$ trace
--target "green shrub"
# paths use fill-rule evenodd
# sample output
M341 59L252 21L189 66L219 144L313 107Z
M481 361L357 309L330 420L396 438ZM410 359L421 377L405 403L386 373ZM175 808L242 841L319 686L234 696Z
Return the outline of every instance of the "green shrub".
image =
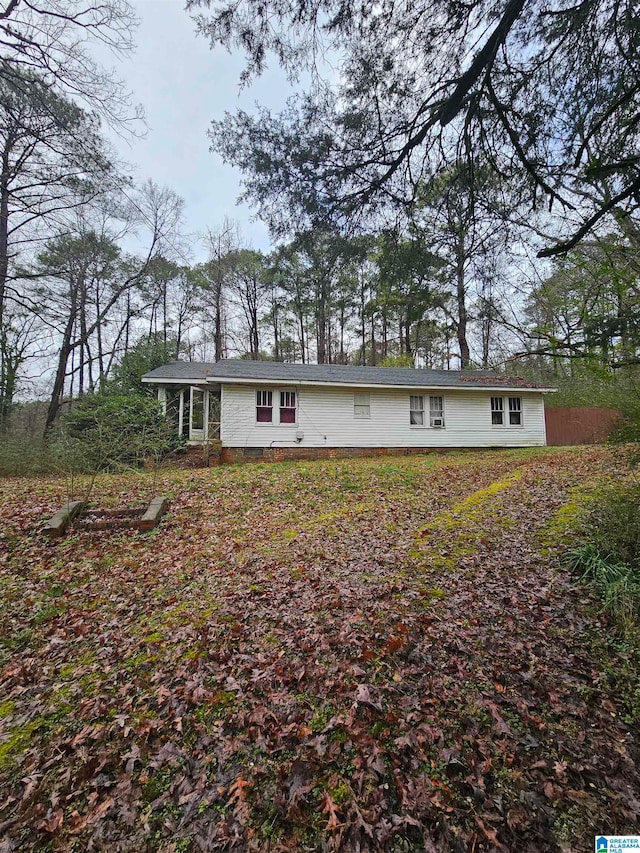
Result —
M604 677L600 685L602 691L617 696L622 705L624 719L631 724L640 724L640 520L640 485L632 484L602 491L590 505L590 510L582 526L583 544L565 554L565 563L583 582L592 586L602 602L602 610L609 616L616 631L595 631L588 639L593 654L602 660Z
M396 356L385 356L380 362L380 367L405 368L411 368L415 367L413 355L403 353Z
M593 504L584 525L584 543L566 554L564 558L565 564L586 583L593 585L603 602L604 609L615 621L625 634L640 618L640 485L634 483L624 487L611 488L603 491Z
M640 483L633 483L622 487L614 487L604 490L595 501L587 518L586 528L588 541L594 545L602 555L610 555L614 562L622 563L636 573L640 573Z
M605 611L614 617L624 632L636 624L640 610L640 586L630 573L607 584L603 590L603 599Z
M140 395L113 395L105 393L85 397L61 418L61 433L53 449L62 466L89 473L120 470L129 467L139 467L149 456L157 460L172 452L181 443L168 420L160 411L156 400Z
M594 364L588 362L574 366L573 376L560 376L547 375L543 377L537 376L535 381L543 381L549 386L554 387L558 390L545 396L545 406L549 408L560 407L601 407L619 409L623 407L628 400L631 404L637 398L635 374L614 375L599 368Z
M42 439L35 439L23 434L4 434L0 439L0 476L36 476L51 473L56 470L55 461Z
M580 581L590 582L601 588L618 581L628 573L627 568L614 560L610 555L603 556L597 546L592 543L587 543L568 552L565 556L565 562L573 573L580 574Z
M141 378L144 374L152 370L176 359L176 343L172 340L166 341L157 335L150 338L142 338L128 351L114 368L113 377L108 384L108 393L117 394L150 396L156 390L151 386L142 384Z
M616 426L616 428L609 437L609 442L621 444L634 443L638 444L640 441L640 400L635 393L632 398L623 401L620 407L622 412L622 415ZM631 451L630 463L635 467L640 461L640 450L637 448Z

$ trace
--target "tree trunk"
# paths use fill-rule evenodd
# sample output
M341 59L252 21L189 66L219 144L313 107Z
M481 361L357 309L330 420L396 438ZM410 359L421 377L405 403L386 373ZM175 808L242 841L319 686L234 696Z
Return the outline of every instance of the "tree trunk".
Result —
M277 363L282 360L280 349L279 336L279 330L277 306L275 299L272 299L272 317L273 321L274 343L274 356Z
M90 343L88 340L85 345L86 355L87 356L86 360L88 388L90 393L94 393L95 389L95 386L93 370L94 359L92 355Z
M179 356L180 348L182 340L183 328L183 315L180 310L178 317L178 324L176 334L175 359L178 360ZM165 343L165 353L167 341L165 335L164 345Z
M317 364L324 364L326 361L326 315L325 310L326 308L322 292L320 292L318 297L317 310Z
M375 367L377 360L376 356L375 333L375 317L372 312L371 321L371 365Z
M255 361L259 359L259 343L258 324L257 307L253 305L250 312L250 348L252 357Z
M215 355L215 361L218 362L223 358L223 335L222 312L222 282L221 271L218 269L218 275L215 284L215 307L214 305L215 317L214 322L215 326L214 333Z
M461 237L458 245L458 249L456 269L456 296L458 316L456 327L460 357L460 365L461 369L465 369L469 367L470 363L470 352L467 339L467 320L466 297L466 288L464 262L464 237Z
M404 326L405 332L405 353L410 356L413 354L412 351L410 335L410 321L407 319Z
M12 384L9 379L11 369L7 362L9 354L7 351L5 330L6 316L5 306L6 296L6 285L8 273L8 236L9 214L9 165L7 145L5 145L2 160L2 171L0 175L0 335L2 335L2 347L0 351L0 431L5 430L12 402L13 392L11 388L15 389L15 376Z
M100 391L103 389L105 378L105 371L104 356L102 334L102 323L99 323L96 329L97 359L98 361L98 387ZM100 317L100 299L99 284L96 282L95 298L96 312L96 316ZM127 294L127 315L128 317L129 305L128 307L129 294Z
M163 321L163 342L166 352L166 348L168 337L167 333L168 329L167 306L167 282L163 276L162 285L162 299Z
M85 354L87 343L87 334L86 313L87 307L85 278L83 274L81 284L79 290L79 303L78 307L79 311L80 338L79 357L78 384L78 397L81 398L84 394L85 366Z
M490 339L490 318L488 318L483 322L482 343L482 365L483 369L487 369L489 366L489 357L490 351L489 347Z
M51 429L54 423L59 410L64 390L64 385L68 361L72 351L71 342L72 333L75 320L75 312L71 312L65 328L58 358L58 362L51 396L46 418L44 430L45 437Z
M305 339L306 341L305 328L304 317L303 312L301 307L298 316L300 328L300 337L301 353L302 363L305 364L306 362L306 346Z
M366 353L366 324L365 301L364 285L361 291L361 346L362 350L361 361L363 366L367 364Z
M124 353L125 355L129 352L130 332L131 317L130 300L130 290L127 293L127 303L125 323Z

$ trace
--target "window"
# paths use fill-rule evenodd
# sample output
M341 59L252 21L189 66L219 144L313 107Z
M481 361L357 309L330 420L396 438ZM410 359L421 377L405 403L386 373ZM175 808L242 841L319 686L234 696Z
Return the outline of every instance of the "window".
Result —
M509 424L513 426L522 426L522 414L521 397L508 397L509 415Z
M522 401L521 397L508 397L507 401L508 421L505 421L505 409L503 397L491 397L491 421L493 425L497 425L522 426L523 422L522 415Z
M273 402L273 395L272 391L259 391L256 392L256 418L258 423L271 423L273 418L272 412Z
M290 391L280 391L280 424L296 424L296 392Z
M273 390L256 390L256 423L282 425L297 423L297 391L275 389ZM274 401L277 408L277 412L274 418Z
M443 396L430 396L429 400L430 402L430 427L435 428L443 428L445 424L444 421L444 415Z
M211 440L220 440L221 411L221 398L220 393L210 389L209 394L208 431L208 438Z
M180 389L176 389L168 388L166 394L166 414L170 421L173 429L178 435L182 435L182 424L180 420L182 392Z
M207 410L211 399L215 396L215 392L193 386L181 388L167 388L165 395L166 414L177 434L191 441L202 441L205 437L204 433L207 422Z
M354 418L359 419L370 419L370 393L354 393Z
M415 396L411 394L410 399L410 425L415 426L424 426L424 397L420 395Z
M204 392L197 388L191 387L191 430L200 432L204 430Z

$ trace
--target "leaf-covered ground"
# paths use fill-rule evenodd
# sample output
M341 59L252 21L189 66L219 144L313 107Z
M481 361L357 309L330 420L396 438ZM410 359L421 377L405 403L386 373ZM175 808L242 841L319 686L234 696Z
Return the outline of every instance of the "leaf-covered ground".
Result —
M0 486L0 850L155 851L263 850L426 851L588 851L596 833L636 831L640 814L637 732L611 684L623 659L587 591L574 585L554 556L586 493L600 482L626 475L606 448L569 449L250 466L163 473L156 491L171 498L171 512L152 534L83 532L49 543L37 533L43 520L67 498L62 480L4 480ZM135 506L149 497L150 475L99 479L94 496L104 507Z

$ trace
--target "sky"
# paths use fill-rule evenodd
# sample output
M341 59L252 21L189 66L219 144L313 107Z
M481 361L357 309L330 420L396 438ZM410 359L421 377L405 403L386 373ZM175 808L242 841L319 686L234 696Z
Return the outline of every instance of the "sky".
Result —
M120 157L132 166L132 174L141 181L149 178L174 190L185 201L185 229L191 236L188 242L194 261L205 260L207 255L197 235L221 225L226 217L239 221L244 242L255 248L267 251L271 244L266 226L252 219L252 211L245 205L236 204L240 189L240 171L224 164L219 156L210 152L207 130L212 120L240 107L250 112L256 102L276 109L283 105L291 90L281 70L275 67L246 90L240 91L239 80L244 63L241 53L231 55L221 47L211 50L207 41L196 33L195 24L184 9L181 0L134 0L133 5L141 23L135 36L137 51L121 60L110 59L118 76L125 80L135 102L143 106L148 127L145 138L131 141L109 135Z

